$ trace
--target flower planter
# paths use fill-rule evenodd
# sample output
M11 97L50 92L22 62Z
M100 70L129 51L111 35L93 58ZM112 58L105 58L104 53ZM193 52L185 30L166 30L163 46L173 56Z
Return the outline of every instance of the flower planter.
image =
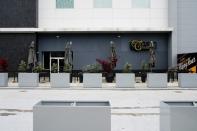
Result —
M147 86L151 88L166 88L167 86L167 74L165 73L148 73L147 76Z
M184 88L197 88L197 74L187 73L179 73L178 76L178 81L179 87Z
M19 87L38 87L39 85L39 73L19 73L18 76L18 83Z
M83 83L83 73L80 73L79 76L79 82L82 83Z
M109 102L97 101L89 101L91 102L85 101L43 101L36 104L33 108L33 131L111 131L111 113L110 104Z
M54 88L70 87L70 73L51 73L50 80L51 87Z
M161 102L160 105L160 131L196 131L197 129L197 124L196 126L197 118L197 102L188 101L186 102L182 101L184 102Z
M0 73L0 87L7 87L8 85L8 73Z
M147 73L145 72L143 72L140 74L142 83L145 83L147 79Z
M100 87L101 89L102 85L102 74L100 73L84 73L83 76L83 86L89 88L95 88Z
M133 73L116 73L116 87L121 88L133 88L135 84L135 74Z
M112 83L114 81L114 77L115 77L114 73L107 73L105 77L107 83Z

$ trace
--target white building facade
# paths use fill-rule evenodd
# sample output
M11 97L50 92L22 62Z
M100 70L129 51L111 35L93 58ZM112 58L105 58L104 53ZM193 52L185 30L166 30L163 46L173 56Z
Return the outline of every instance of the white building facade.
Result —
M26 59L28 52L28 45L33 41L35 41L37 46L37 55L38 59L43 65L46 70L50 70L50 66L53 60L62 64L65 43L72 41L72 45L74 60L74 69L79 70L85 65L95 63L95 58L107 59L109 56L110 41L112 41L116 44L118 57L117 70L121 70L124 64L128 62L132 64L134 70L140 70L142 61L149 62L149 55L148 51L136 52L130 49L129 45L129 41L136 40L142 40L146 42L153 41L157 43L156 53L157 59L155 70L167 70L170 68L177 66L177 55L183 53L192 53L197 51L197 12L197 0L29 0L28 2L25 0L12 0L17 4L11 4L6 1L1 1L0 6L2 11L0 13L0 56L10 60L10 69L15 70L17 66L12 63L17 63L22 59ZM14 53L10 50L16 50ZM19 48L23 48L22 52ZM8 53L4 50L9 50Z
M99 28L168 28L168 0L39 0L39 27L42 28ZM58 4L61 4L67 1L70 2L70 7L58 7Z

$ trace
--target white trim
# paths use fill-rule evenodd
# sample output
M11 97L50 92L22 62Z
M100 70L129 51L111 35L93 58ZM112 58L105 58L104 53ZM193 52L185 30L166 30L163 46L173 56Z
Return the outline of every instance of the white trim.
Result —
M151 28L153 27L149 28L128 28L124 27L126 28L0 28L0 33L44 33L67 32L83 32L81 33L90 32L172 32L173 30L173 28L172 27L156 28Z
M52 59L57 60L57 65L58 65L58 74L60 70L59 61L64 59L64 57L51 57L51 55L50 55L50 63L49 64L50 64L50 72L51 72L52 65L51 65L52 63L51 62L52 62ZM51 53L50 53L51 54Z

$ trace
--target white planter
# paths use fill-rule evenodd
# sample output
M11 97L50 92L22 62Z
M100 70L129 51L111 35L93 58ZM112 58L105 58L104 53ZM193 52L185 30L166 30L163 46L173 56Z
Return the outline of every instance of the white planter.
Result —
M100 73L84 73L83 76L83 86L89 88L95 88L100 87L101 89L102 85L102 74Z
M197 131L197 102L161 102L160 105L160 131Z
M70 73L51 73L50 79L50 83L52 88L54 87L55 88L59 88L70 87Z
M39 73L19 73L18 76L18 83L19 87L38 87L39 85Z
M0 87L7 87L8 85L8 73L0 73Z
M197 74L187 73L179 73L178 76L178 81L179 87L184 88L197 88Z
M167 86L167 74L165 73L148 73L147 76L147 86L151 88L166 88Z
M121 88L133 88L135 84L135 74L133 73L116 73L116 87Z
M33 108L33 131L111 131L111 111L109 102L101 102L103 101L97 102L92 101L88 102L82 101L77 102L73 101L43 101L36 104Z

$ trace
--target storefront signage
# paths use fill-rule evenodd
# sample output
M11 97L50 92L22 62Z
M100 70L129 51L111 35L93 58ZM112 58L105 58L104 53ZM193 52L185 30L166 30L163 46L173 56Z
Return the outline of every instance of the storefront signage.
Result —
M184 71L196 73L197 61L197 53L189 53L187 54L179 54L178 57L178 67L179 71Z
M142 40L133 40L129 42L130 49L136 51L149 51L150 48L152 48L156 49L157 45L157 43L153 41L150 41L146 42Z

